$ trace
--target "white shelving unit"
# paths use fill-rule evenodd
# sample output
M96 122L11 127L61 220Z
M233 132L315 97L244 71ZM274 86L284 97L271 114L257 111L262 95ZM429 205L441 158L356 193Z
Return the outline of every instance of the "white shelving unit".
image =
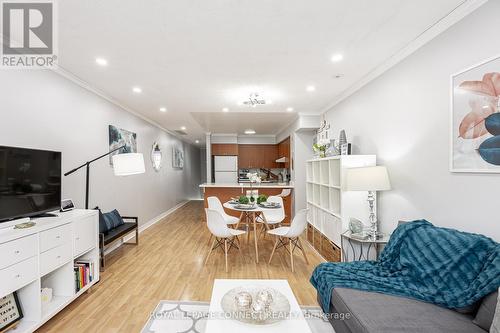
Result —
M308 240L327 260L340 261L340 247L341 243L340 236L342 232L348 229L349 219L353 217L367 223L369 214L367 200L367 192L349 192L344 190L346 169L351 168L376 165L376 155L345 155L311 160L306 161L306 191L307 205L309 209L308 216Z
M57 213L59 217L51 217L36 219L34 227L26 229L14 229L12 226L0 229L0 288L0 297L16 292L24 315L13 332L18 333L28 333L33 332L96 283L99 279L98 215L96 210L75 210L63 213ZM82 289L76 292L75 276L73 271L74 263L79 260L86 260L94 263L94 280ZM51 288L53 292L52 300L48 303L41 302L41 288Z

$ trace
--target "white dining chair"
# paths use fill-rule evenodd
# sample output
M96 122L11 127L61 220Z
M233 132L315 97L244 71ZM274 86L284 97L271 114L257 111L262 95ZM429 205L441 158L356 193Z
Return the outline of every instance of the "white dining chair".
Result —
M278 196L270 196L267 198L267 202L280 204L280 208L276 208L268 209L262 213L264 215L258 217L258 222L265 223L262 229L264 232L265 237L265 231L281 226L281 224L286 218L283 199Z
M283 189L281 193L276 196L282 197L286 197L290 195L291 193L291 189L287 188Z
M217 197L213 196L207 198L208 208L214 210L218 211L223 217L225 223L231 225L236 224L240 222L240 219L236 217L230 215L226 213L221 202Z
M221 213L219 211L211 209L205 209L206 213L207 222L207 226L214 238L214 239L210 247L205 261L205 265L206 265L213 250L214 250L220 247L224 252L225 256L225 271L228 272L228 252L232 247L236 247L237 249L241 251L239 245L235 244L235 240L239 241L238 236L246 233L245 231L233 229L229 228Z
M309 264L304 248L300 239L300 235L303 233L306 228L307 224L307 209L301 209L296 215L293 219L290 226L278 227L278 228L269 230L268 233L276 237L275 243L269 260L269 264L270 264L274 254L275 250L281 247L289 246L289 250L291 263L291 269L294 273L294 265L293 256L294 250L298 247L301 251L304 257L306 263Z

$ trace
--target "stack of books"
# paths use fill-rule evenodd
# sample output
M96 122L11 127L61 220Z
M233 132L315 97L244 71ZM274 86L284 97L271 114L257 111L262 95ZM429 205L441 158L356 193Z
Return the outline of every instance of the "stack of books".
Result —
M74 263L75 286L75 291L77 292L82 289L91 282L93 281L94 275L94 262L87 260L79 260Z

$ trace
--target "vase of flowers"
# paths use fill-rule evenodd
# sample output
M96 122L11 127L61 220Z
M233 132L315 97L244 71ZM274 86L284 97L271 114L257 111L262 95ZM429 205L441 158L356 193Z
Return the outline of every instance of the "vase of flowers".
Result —
M254 195L253 184L255 183L260 184L262 180L258 173L247 173L247 176L250 181L250 194L249 198L251 203L254 203L258 195Z
M318 143L313 144L313 150L317 153L319 153L319 157L322 158L326 157L326 152L330 144L330 141L326 139L322 139L317 142Z

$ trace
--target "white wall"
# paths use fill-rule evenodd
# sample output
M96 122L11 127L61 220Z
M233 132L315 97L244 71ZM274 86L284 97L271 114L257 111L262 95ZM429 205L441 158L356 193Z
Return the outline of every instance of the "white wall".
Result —
M450 132L450 75L490 57L500 54L500 45L498 41L500 1L490 1L390 70L329 111L326 116L336 136L341 129L346 130L349 139L354 145L354 153L377 154L379 164L388 166L394 190L379 194L379 217L384 231L392 230L400 219L414 219L425 218L435 224L485 234L500 241L500 222L498 192L500 188L500 174L487 175L473 174L454 174L449 172Z
M293 193L294 199L293 211L295 213L301 209L306 208L306 161L313 158L313 153L312 146L315 133L311 128L318 129L319 116L306 117L300 116L297 120L277 135L277 141L280 142L290 136L290 144L291 156L293 160L293 167L290 171L291 175L291 179L294 183L294 189ZM302 127L308 120L304 121L304 119L314 119L316 125Z
M90 208L98 205L105 211L116 208L124 215L139 216L142 224L154 218L187 199L199 197L200 169L200 152L196 147L183 143L185 155L185 166L183 170L172 169L172 147L174 143L181 143L177 138L154 126L66 79L50 71L40 70L3 70L0 75L0 145L16 146L63 151L63 173L108 151L108 125L113 125L137 133L138 151L144 154L146 169L146 174L126 177L115 177L107 158L95 162L91 167L91 177ZM63 196L75 200L77 207L84 207L85 174L84 169L63 179ZM158 141L163 151L164 161L162 169L158 172L153 171L150 160L150 151L154 141Z

